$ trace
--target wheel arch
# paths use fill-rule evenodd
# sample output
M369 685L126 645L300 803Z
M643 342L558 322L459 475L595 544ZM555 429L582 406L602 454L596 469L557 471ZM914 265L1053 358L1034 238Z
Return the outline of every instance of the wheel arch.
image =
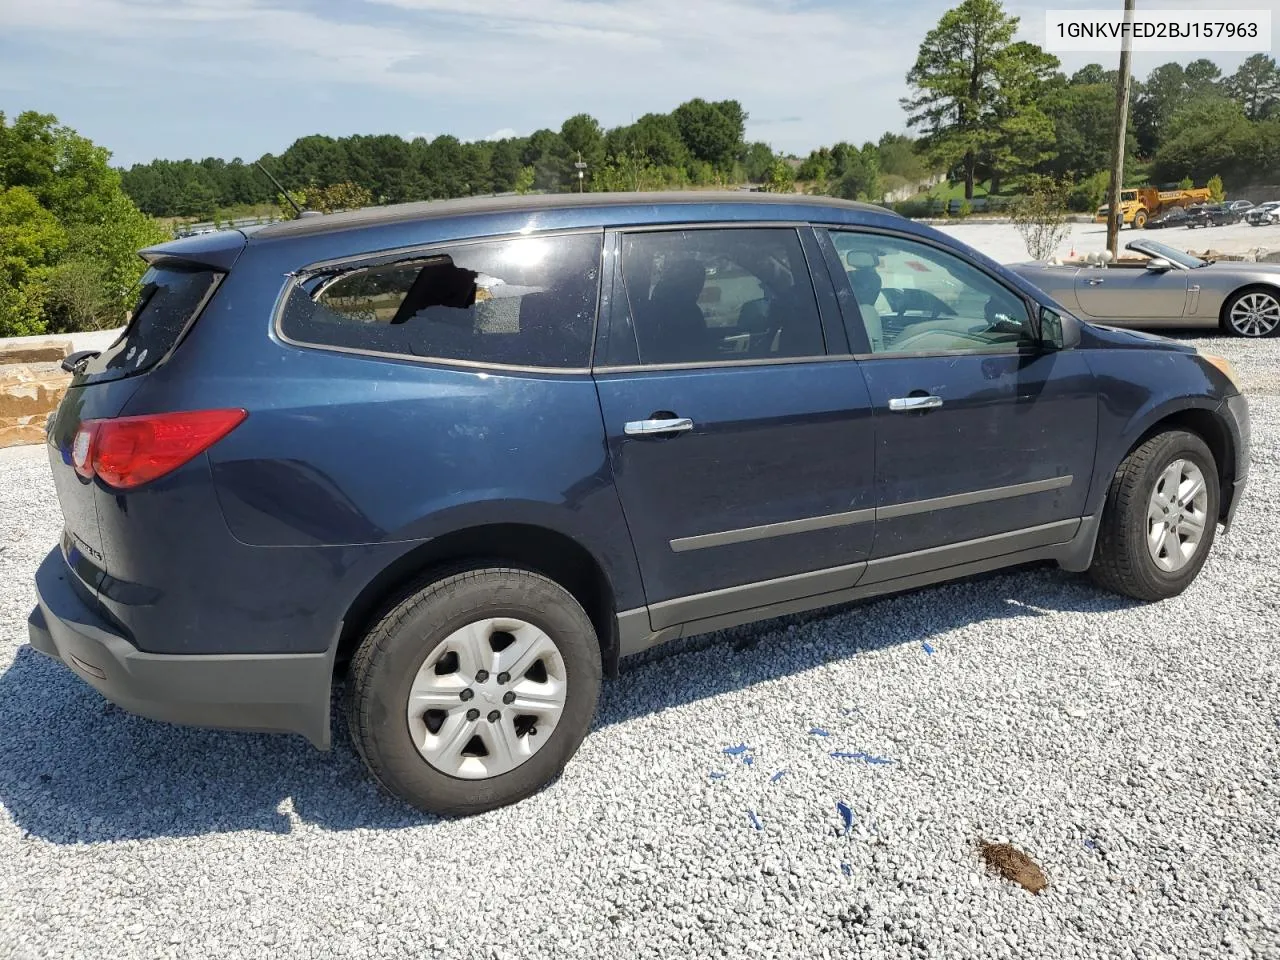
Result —
M376 574L359 592L346 610L334 657L335 670L343 669L366 634L390 608L429 582L459 570L491 566L515 567L543 575L566 589L581 604L595 628L601 651L602 664L607 675L616 675L618 648L614 591L602 564L589 550L563 532L533 524L503 522L466 527L433 538L408 551Z
M1254 280L1232 290L1224 296L1219 311L1219 328L1226 333L1231 333L1228 318L1228 310L1237 298L1247 292L1256 290L1272 294L1280 298L1280 283L1271 283L1264 281Z
M1145 428L1127 448L1115 467L1116 470L1132 452L1157 434L1173 430L1184 430L1197 436L1205 442L1214 458L1221 491L1229 491L1234 483L1236 459L1235 443L1230 430L1216 409L1204 407L1191 407L1165 413ZM1225 520L1230 498L1224 495L1219 498L1219 520Z

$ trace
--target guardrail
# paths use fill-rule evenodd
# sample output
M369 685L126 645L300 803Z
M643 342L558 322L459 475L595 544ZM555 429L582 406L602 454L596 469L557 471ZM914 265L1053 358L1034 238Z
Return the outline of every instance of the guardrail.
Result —
M185 224L176 227L174 231L175 237L180 238L215 232L226 229L239 229L245 227L265 225L281 221L281 217L250 217L224 221L213 221Z

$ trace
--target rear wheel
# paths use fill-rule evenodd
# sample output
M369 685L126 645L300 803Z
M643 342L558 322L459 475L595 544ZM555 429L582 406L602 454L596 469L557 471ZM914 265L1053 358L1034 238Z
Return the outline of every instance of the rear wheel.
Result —
M1205 442L1192 433L1176 430L1155 435L1130 453L1112 479L1106 499L1090 575L1101 586L1139 600L1156 601L1178 595L1195 579L1206 559L1216 531L1220 492L1216 464Z
M1226 332L1239 337L1256 338L1273 336L1280 332L1280 292L1268 288L1254 287L1239 291L1231 296L1223 306L1222 324Z
M510 804L531 795L557 776L583 740L595 711L601 680L599 645L592 624L578 602L558 584L526 570L492 568L465 572L428 585L393 608L366 637L353 660L350 674L349 725L356 748L379 783L395 796L423 810L448 815L468 815Z

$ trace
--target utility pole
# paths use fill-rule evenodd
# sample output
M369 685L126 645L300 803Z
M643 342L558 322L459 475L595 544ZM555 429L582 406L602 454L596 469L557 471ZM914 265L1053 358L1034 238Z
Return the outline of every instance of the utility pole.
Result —
M579 192L582 193L584 189L584 174L588 164L582 160L581 150L577 152L578 158L574 165L577 171L577 176L579 184Z
M1123 183L1124 161L1130 93L1130 67L1133 23L1136 0L1124 0L1125 23L1116 88L1115 124L1110 181L1108 195L1107 247L1114 260L1118 255L1118 235L1123 222L1120 210L1120 200Z

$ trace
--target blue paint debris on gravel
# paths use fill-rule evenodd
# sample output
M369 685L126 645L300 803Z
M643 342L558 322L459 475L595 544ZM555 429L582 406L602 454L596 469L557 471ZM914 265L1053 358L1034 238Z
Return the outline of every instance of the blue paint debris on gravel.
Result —
M841 818L843 825L843 833L848 834L852 827L854 822L854 814L851 807L843 801L837 801L836 808Z
M935 648L928 642L922 643L922 647L924 651L928 655L933 655L935 652Z
M841 863L841 871L845 877L851 877L853 872L850 864L846 863Z
M770 777L770 782L777 782L783 778L789 771L788 767L777 771Z
M709 774L709 779L715 780L719 780L723 779L727 776L725 773L718 771L711 771Z
M763 825L754 810L748 809L747 813L750 820L756 830L763 830Z
M830 735L828 730L815 726L810 728L809 733L811 735L821 737L827 737Z
M748 752L751 748L743 742L735 746L727 747L723 748L723 753L730 756L738 756Z
M894 762L891 758L878 756L859 751L855 752L845 751L831 751L830 756L836 759L861 760L869 764L883 765L890 764Z

